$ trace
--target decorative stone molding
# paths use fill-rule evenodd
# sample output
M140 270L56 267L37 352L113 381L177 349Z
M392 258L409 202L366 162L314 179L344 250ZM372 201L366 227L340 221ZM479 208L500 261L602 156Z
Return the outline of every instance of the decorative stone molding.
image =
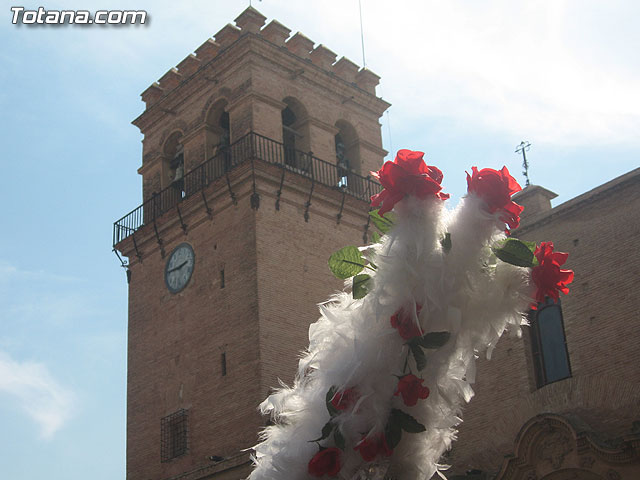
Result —
M216 57L221 48L220 44L213 40L214 39L209 38L195 51L197 58L204 64Z
M154 104L163 97L164 91L157 82L155 82L145 90L141 95L142 100L145 102L147 108Z
M262 37L278 46L284 46L286 39L290 36L291 30L274 19L265 27L260 32Z
M343 56L340 60L333 65L333 69L334 73L346 81L350 83L356 82L356 75L358 74L359 66Z
M326 70L330 70L332 65L335 61L337 55L333 52L321 44L316 47L309 55L309 57L314 65L315 65Z
M301 33L298 32L286 42L286 46L290 52L304 59L308 59L310 55L310 51L313 49L314 43L313 41L309 39Z
M182 79L182 75L181 75L176 68L172 68L164 74L159 80L159 84L166 92L171 90L181 83Z
M595 461L593 457L591 456L584 456L580 458L580 460L579 464L581 468L584 468L591 469Z
M188 132L188 124L183 120L178 120L174 122L169 128L164 129L160 139L159 144L158 143L161 152L162 148L169 137L176 132L180 132L184 137Z
M547 438L542 441L539 451L539 458L548 462L552 465L554 469L559 469L562 465L567 454L574 450L573 449L570 444L570 438L564 434L556 431L547 436Z
M196 72L202 63L202 61L193 54L189 54L186 58L181 61L177 66L178 72L185 78L189 77Z
M576 478L602 478L589 472L606 472L606 480L621 480L617 469L631 467L640 474L640 434L633 434L618 441L605 444L600 441L589 430L578 431L575 425L580 424L579 420L572 421L560 415L552 414L541 414L529 420L521 429L515 441L514 455L508 456L494 480L525 480L541 478L550 480Z
M379 83L380 77L366 68L362 68L356 75L356 82L357 86L368 93L375 95L375 88Z
M211 107L216 103L223 101L227 102L227 109L230 100L228 92L222 93L222 89L213 95L207 100L201 110L200 114L195 121L200 124L204 124L206 120L207 115Z
M214 35L215 40L222 48L226 48L236 41L241 35L240 29L235 26L231 24L227 24L227 25Z
M259 12L251 6L246 9L235 19L235 24L241 29L241 34L250 33L258 33L265 22L266 17Z
M311 61L315 66L350 84L354 84L363 91L375 95L375 87L379 82L379 76L366 69L358 70L358 65L343 57L335 64L336 54L322 44L314 49L314 42L299 32L289 38L291 30L274 19L264 28L266 17L250 6L235 19L236 25L228 24L215 34L215 40L210 38L197 48L195 54L190 54L175 67L171 69L160 79L141 94L147 109L167 97L186 79L198 73L208 75L202 67L208 64L218 56L220 51L230 46L246 33L251 33L280 47L286 47L291 53L304 60ZM145 112L133 123L144 129ZM303 69L293 70L292 76L298 75ZM215 79L206 77L208 80Z
M616 471L612 469L611 469L607 471L606 475L606 479L609 480L621 480L621 475Z

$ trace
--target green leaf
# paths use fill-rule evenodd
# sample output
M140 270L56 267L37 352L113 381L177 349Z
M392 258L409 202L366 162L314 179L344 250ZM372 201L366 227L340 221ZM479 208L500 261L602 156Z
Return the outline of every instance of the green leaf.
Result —
M416 364L416 366L419 371L423 370L427 363L426 357L423 350L417 343L410 342L409 345L411 351L414 357Z
M493 253L502 261L516 266L527 267L532 267L533 265L534 254L530 247L531 242L527 242L529 245L515 238L510 238L505 240L499 248L492 248Z
M351 277L361 272L365 265L366 261L357 247L353 246L347 246L332 254L328 261L331 271L337 278L346 279Z
M370 275L366 274L359 274L353 277L352 295L354 299L360 299L366 296L369 291L371 285L370 281L371 279Z
M402 435L402 428L397 418L392 415L390 415L388 422L385 428L385 436L387 444L390 449L394 449L400 442Z
M426 334L422 337L417 337L416 339L412 339L412 341L424 348L433 349L438 348L446 344L450 337L450 333L445 331L440 332L431 332Z
M372 234L372 243L379 243L381 237L379 233L374 231Z
M329 413L332 417L339 413L339 411L331 404L331 400L332 400L336 393L337 389L334 385L329 390L326 395L326 406Z
M376 227L384 234L388 233L395 224L395 216L392 212L388 212L383 216L379 215L379 209L377 209L369 212L370 217Z
M334 433L334 440L336 447L344 451L346 446L344 437L341 432L339 428L335 428Z
M535 256L535 251L537 247L536 242L522 241L529 249L534 255L532 262L532 264L534 267L539 265L538 259Z
M426 430L425 426L420 423L413 417L405 412L398 409L392 409L391 416L394 420L396 422L400 425L402 429L408 433L418 433L422 432Z
M448 254L452 247L451 234L448 232L446 232L444 238L442 238L440 242L444 252Z
M328 438L332 431L334 430L335 426L330 419L330 421L325 424L322 429L322 435L320 438L310 441L311 442L318 442Z

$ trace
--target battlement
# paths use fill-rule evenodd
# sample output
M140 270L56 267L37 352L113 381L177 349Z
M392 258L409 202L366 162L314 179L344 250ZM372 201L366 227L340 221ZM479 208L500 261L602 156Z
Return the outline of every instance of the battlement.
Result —
M291 30L274 19L265 26L266 17L252 7L248 7L235 20L235 25L227 24L211 38L207 39L194 53L189 55L176 66L168 71L140 95L148 108L155 104L181 84L218 57L218 55L245 35L254 35L280 48L284 49L303 60L348 83L371 95L375 95L375 88L378 84L380 77L366 68L362 68L345 57L336 60L337 55L325 46L314 42L299 32L291 35Z

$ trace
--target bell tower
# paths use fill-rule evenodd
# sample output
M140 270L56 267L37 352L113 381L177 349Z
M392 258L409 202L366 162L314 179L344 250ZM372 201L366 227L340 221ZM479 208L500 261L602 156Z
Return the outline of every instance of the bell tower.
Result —
M342 287L326 267L329 254L347 244L360 244L369 235L368 200L380 187L367 173L380 167L386 152L382 149L379 118L390 105L375 95L378 76L329 50L274 20L267 24L263 15L250 7L142 93L145 111L133 122L143 133L142 204L114 223L114 248L128 258L129 300L127 424L127 480L240 479L251 469L247 449L256 443L258 430L266 423L256 408L279 378L291 382L297 365L297 353L306 346L308 325L317 318L317 303Z

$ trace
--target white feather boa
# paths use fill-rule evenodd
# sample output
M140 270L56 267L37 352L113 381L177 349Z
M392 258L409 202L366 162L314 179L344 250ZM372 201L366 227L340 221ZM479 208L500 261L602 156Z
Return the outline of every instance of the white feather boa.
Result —
M532 295L531 270L495 260L489 246L503 237L504 223L496 214L489 214L478 197L469 193L452 213L447 211L442 200L432 197L422 200L409 196L395 205L396 220L394 228L377 243L364 250L365 256L377 265L371 290L363 299L354 300L349 292L337 294L320 306L321 318L309 328L309 347L300 361L293 387L283 387L260 404L261 412L271 415L274 424L263 431L261 441L255 448L255 468L249 480L301 480L314 478L308 472L309 461L318 451L318 445L310 441L318 438L323 427L330 418L325 401L326 392L333 386L340 390L356 386L360 397L355 407L335 417L346 444L338 479L365 478L362 472L378 469L377 479L385 475L400 480L427 479L443 468L438 462L455 438L457 425L461 422L461 406L472 398L476 357L486 350L488 357L502 334L508 327L518 334ZM401 308L412 313L424 333L442 331L451 332L450 340L440 348L426 351L427 365L419 374L430 391L429 397L408 408L395 393L409 348L389 320ZM381 458L379 464L366 464L354 447L366 433L383 432L392 407L408 413L427 428L423 433L405 434L390 458ZM447 253L440 244L447 231L453 244ZM418 319L415 315L416 304L422 305ZM412 356L408 367L417 372Z

